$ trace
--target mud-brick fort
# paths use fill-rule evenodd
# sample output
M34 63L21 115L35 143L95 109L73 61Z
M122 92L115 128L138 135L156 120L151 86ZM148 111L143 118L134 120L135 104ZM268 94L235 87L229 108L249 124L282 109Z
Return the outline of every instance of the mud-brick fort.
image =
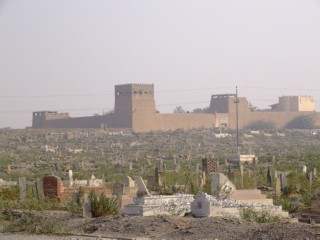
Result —
M166 131L178 129L208 128L221 127L235 129L237 125L237 113L236 109L238 106L238 125L240 129L249 126L255 122L261 121L273 124L277 128L285 128L288 123L298 117L307 115L311 117L317 125L320 125L320 113L315 112L314 98L310 96L286 96L280 97L277 104L271 105L271 109L261 110L254 110L245 97L239 97L237 102L237 96L233 94L212 95L208 113L183 113L163 114L157 112L154 97L154 84L125 84L115 86L115 106L113 112L105 115L71 118L68 113L59 113L55 111L47 111L33 112L32 128L92 128L115 129L129 129L137 132L160 131Z

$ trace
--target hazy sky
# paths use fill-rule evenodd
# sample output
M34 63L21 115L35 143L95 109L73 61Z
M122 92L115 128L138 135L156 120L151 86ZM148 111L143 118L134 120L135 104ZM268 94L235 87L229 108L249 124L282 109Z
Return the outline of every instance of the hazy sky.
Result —
M239 96L246 96L251 103L260 108L264 108L278 101L278 97L284 95L315 95L317 111L320 107L320 0L149 0L27 0L0 0L0 127L24 128L31 125L32 111L45 110L54 110L69 112L71 116L84 116L111 110L114 106L114 85L128 83L155 83L156 106L160 112L171 112L179 104L186 110L208 106L211 94L234 93L237 85L239 89Z

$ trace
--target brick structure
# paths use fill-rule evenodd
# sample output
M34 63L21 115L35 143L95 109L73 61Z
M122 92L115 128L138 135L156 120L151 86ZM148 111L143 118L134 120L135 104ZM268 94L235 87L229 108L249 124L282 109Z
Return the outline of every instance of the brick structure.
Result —
M45 197L47 197L52 198L50 197L57 198L59 201L61 198L61 196L64 189L63 184L60 178L56 176L45 176L43 179L43 189Z
M219 171L219 161L210 156L208 157L206 157L202 159L202 171L203 171L207 174L209 175L213 173L215 173Z
M64 187L64 186L60 178L56 176L45 176L43 179L43 186L44 196L50 198L55 198L59 201L63 201L64 202L70 201L72 198L73 193L76 189L72 187ZM88 194L93 191L94 192L98 194L98 195L102 193L106 195L107 196L111 196L112 194L111 190L103 187L92 187L88 186L86 187L82 187L83 190L85 194Z

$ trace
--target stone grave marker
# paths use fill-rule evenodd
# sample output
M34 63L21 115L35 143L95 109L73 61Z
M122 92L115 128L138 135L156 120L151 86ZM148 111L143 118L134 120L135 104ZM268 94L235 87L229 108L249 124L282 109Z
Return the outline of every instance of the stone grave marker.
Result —
M24 200L26 197L26 177L19 177L19 182L20 196L20 200Z
M150 196L150 194L142 178L143 177L137 176L135 178L135 182L138 188L138 193L141 193L139 194Z
M276 176L275 191L275 195L278 197L280 197L281 193L281 175L283 174L280 174L280 176L279 174L277 178Z
M88 196L89 195L85 195L84 197L83 208L83 218L87 219L92 217L91 206L91 202Z
M117 199L119 204L118 209L119 210L121 208L122 204L122 197L124 189L124 188L123 184L119 183L115 183L113 186L112 193L112 195L115 195Z
M43 181L39 179L37 179L35 183L36 184L36 188L37 194L39 200L43 200L45 199L43 185Z

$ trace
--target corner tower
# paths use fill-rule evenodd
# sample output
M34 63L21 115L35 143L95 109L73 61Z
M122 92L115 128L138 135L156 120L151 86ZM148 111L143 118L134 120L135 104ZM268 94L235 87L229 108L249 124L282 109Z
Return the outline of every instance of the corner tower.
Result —
M149 129L154 123L154 119L156 111L155 105L154 94L154 84L124 84L122 85L115 85L115 109L116 125L120 128L131 128L137 131L143 131Z

